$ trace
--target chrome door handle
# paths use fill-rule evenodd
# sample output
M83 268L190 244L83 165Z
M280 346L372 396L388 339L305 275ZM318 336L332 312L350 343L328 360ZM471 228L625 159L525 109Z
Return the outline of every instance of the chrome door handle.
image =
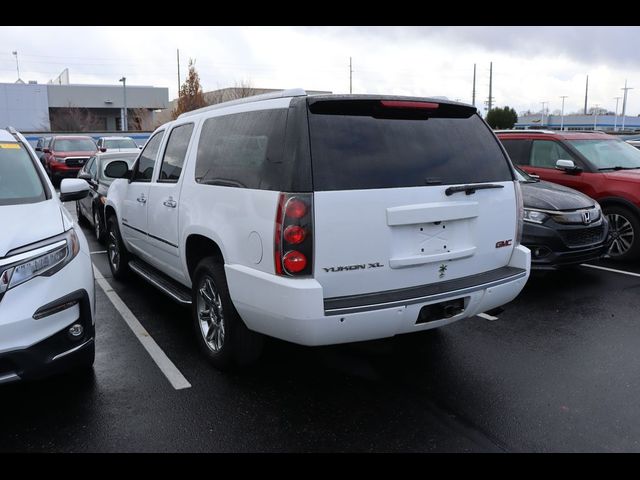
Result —
M141 196L136 199L139 203L144 204L146 203L146 199L143 194L142 196Z
M170 197L162 203L164 205L171 208L176 208L177 204L177 202L171 197Z

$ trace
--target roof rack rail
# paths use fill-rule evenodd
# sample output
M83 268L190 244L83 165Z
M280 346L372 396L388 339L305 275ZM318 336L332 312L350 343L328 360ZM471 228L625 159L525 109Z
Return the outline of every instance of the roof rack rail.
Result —
M518 134L527 133L532 133L551 134L559 132L559 130L555 131L556 130L540 129L511 129L509 130L494 130L494 133L503 133L501 134L508 133Z
M220 103L212 105L184 113L178 116L178 118L182 118L208 111L235 105L255 102L272 99L281 98L303 96L307 96L307 92L301 88L297 88L295 89L290 89L274 92L257 95Z

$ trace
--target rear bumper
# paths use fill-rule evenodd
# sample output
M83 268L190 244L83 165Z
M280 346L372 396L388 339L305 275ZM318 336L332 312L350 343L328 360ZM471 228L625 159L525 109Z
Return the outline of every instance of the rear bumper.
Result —
M225 269L232 299L236 308L249 328L261 333L295 343L311 346L335 344L378 339L442 326L503 305L514 299L524 287L530 273L530 251L519 245L514 251L511 262L501 278L470 280L469 284L450 284L451 289L437 287L445 283L424 286L414 297L396 298L387 304L377 301L391 292L381 292L364 299L357 307L353 302L354 298L324 299L322 286L315 279L290 279L268 274L239 265L226 265ZM415 324L423 306L464 297L464 311L450 318Z

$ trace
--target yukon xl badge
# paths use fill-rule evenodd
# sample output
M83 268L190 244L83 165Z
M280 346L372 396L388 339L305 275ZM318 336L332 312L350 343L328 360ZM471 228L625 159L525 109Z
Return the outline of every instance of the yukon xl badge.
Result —
M495 244L495 248L500 248L510 246L512 245L512 239L510 239L506 240L499 241Z
M324 271L328 273L333 272L338 272L356 270L375 268L379 268L385 266L377 262L375 263L359 264L343 266L329 267L323 267Z

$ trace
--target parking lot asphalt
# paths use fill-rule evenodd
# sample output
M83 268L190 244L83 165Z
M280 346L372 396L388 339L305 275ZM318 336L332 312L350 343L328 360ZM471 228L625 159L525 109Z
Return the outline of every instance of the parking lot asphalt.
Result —
M521 295L509 304L496 322L476 317L433 331L381 341L329 347L306 348L274 340L269 342L264 356L254 368L234 373L219 373L198 353L187 312L137 277L121 283L111 278L104 249L85 228L97 270L191 386L175 389L133 333L102 289L97 285L96 358L93 375L67 375L36 382L0 386L0 451L107 452L321 452L346 451L369 452L579 452L640 451L640 361L637 354L640 337L638 318L640 277L585 267L533 275ZM607 268L640 273L640 265L603 261L598 264Z

